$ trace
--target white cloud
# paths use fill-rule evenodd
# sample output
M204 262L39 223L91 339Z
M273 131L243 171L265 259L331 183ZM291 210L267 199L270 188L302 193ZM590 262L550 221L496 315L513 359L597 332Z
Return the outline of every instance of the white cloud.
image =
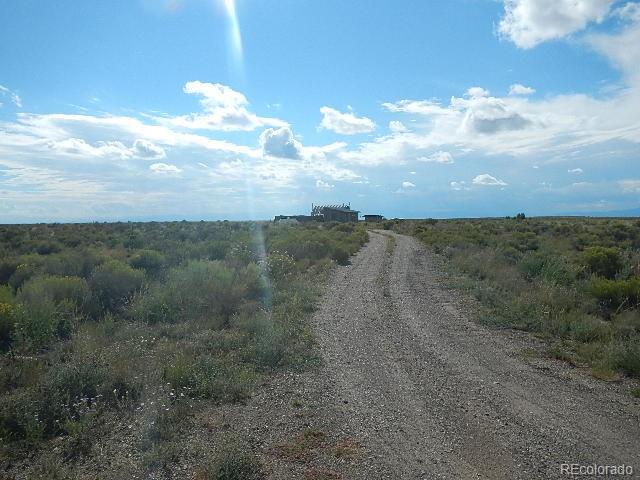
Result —
M373 131L376 127L375 123L370 119L366 117L358 117L351 113L344 113L327 106L323 106L320 110L323 116L319 127L341 134L350 135L369 132Z
M579 168L568 169L568 173L573 174L579 175L584 173L583 169Z
M215 140L201 135L179 132L163 125L150 125L136 118L123 116L105 116L58 114L27 114L19 113L16 122L0 124L0 144L18 142L22 146L40 147L50 141L61 141L73 138L97 137L106 142L129 142L133 143L139 138L166 147L195 148L233 154L242 154L257 157L259 152L251 148L221 140Z
M506 186L507 183L488 174L481 174L472 179L472 183L476 185L491 186Z
M583 29L591 22L601 22L605 19L614 0L505 0L504 5L505 11L498 28L500 34L513 42L520 48L531 48L542 42L562 38L570 34Z
M130 158L159 159L164 158L166 154L164 149L147 140L136 139L131 148L119 141L99 141L94 144L90 144L83 139L77 138L68 138L63 140L54 140L47 142L47 146L50 151L63 155L67 155L78 156L88 158L113 158L126 159Z
M302 146L300 142L294 138L292 131L289 127L282 127L277 129L271 128L267 129L260 134L259 141L264 155L282 158L295 159L300 159L302 156Z
M12 103L17 107L21 108L22 106L22 102L21 98L18 94L6 87L2 85L0 85L0 96L7 96ZM0 106L2 105L0 102Z
M400 121L394 120L389 122L389 129L394 133L403 133L408 132L408 131L407 127Z
M151 165L150 164L149 168L154 174L165 175L173 175L181 173L183 171L174 165L163 163L155 163Z
M457 191L466 191L470 190L465 181L451 181L450 184L451 189Z
M488 97L490 93L489 91L481 87L472 87L467 90L466 95L469 97L473 98L477 98Z
M446 151L438 151L428 156L422 157L416 159L421 162L432 163L449 164L453 164L454 162L452 155Z
M640 193L640 180L634 179L625 179L627 180L622 180L618 182L621 189L623 193Z
M316 188L320 190L330 190L335 187L332 185L327 182L317 179L316 182Z
M510 96L517 95L530 95L536 92L536 90L530 87L525 86L521 84L514 84L510 86L509 93Z
M568 152L583 151L594 145L616 142L618 146L625 143L640 144L640 125L637 114L640 108L640 50L636 46L640 44L640 23L633 23L612 34L589 35L586 40L592 47L606 56L622 73L627 88L619 88L609 95L597 97L584 94L551 95L541 99L533 99L523 95L515 95L500 97L452 97L447 106L435 100L404 100L382 103L383 107L390 112L413 116L412 132L395 132L361 144L355 150L339 152L339 158L344 161L368 165L403 164L427 155L435 149L446 147L458 150L526 157L545 155L549 158L560 158Z
M429 100L412 100L407 99L396 102L386 102L381 105L389 111L395 113L408 113L433 116L431 115L448 115L452 112L447 108L441 106L438 102Z
M279 119L258 116L247 109L249 102L245 96L229 87L218 83L209 83L198 81L190 81L185 84L183 91L188 94L201 96L200 103L205 113L195 113L173 117L156 117L158 122L176 127L191 129L227 131L251 131L261 127L270 126L281 127L289 124Z
M625 79L629 85L635 87L635 94L640 88L640 68L637 67L640 63L640 33L640 21L628 25L620 33L610 34L596 34L587 36L586 41L590 45L597 51L606 56L611 63L622 72Z
M414 188L417 186L413 183L408 181L403 181L402 184L402 188L405 189L409 189Z
M148 140L142 139L137 139L134 143L132 149L137 157L145 159L161 159L166 157L166 153L164 149L160 146L156 145L152 142Z
M620 18L624 20L633 21L640 21L640 3L636 2L629 2L624 5L614 10L614 14Z

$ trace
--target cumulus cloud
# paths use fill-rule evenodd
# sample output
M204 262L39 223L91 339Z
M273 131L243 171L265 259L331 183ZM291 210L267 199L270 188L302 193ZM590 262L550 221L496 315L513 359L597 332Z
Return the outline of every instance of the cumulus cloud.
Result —
M334 188L334 185L329 184L329 183L319 179L317 179L316 182L316 188L320 190L330 190Z
M302 145L294 136L292 130L288 127L283 127L275 129L273 128L266 129L260 136L259 141L264 155L282 158L294 159L298 159L302 158Z
M583 173L584 173L583 169L579 168L568 169L568 173L573 174L579 175Z
M476 185L489 186L506 186L507 183L488 174L481 174L472 179L472 183Z
M509 93L510 96L517 95L530 95L536 92L536 90L530 87L525 86L521 84L514 84L510 86Z
M503 131L521 130L531 124L531 120L528 119L508 102L500 98L483 96L481 97L473 97L469 100L465 99L453 99L454 108L465 111L465 115L462 123L462 128L468 131L474 131L481 134L492 134Z
M159 122L181 128L205 130L232 131L252 131L259 127L272 126L279 127L288 125L283 121L278 119L258 116L247 109L249 102L245 96L229 87L218 83L209 83L198 81L190 81L185 84L183 91L188 94L199 96L201 105L204 112L172 117L159 117L155 119Z
M472 87L467 90L466 94L468 97L475 98L487 97L490 93L489 91L481 87Z
M528 49L546 41L562 38L575 32L583 29L591 22L599 23L605 19L614 0L504 0L504 15L499 24L498 31L505 38L509 39L520 48Z
M525 105L522 100L488 96L488 91L479 87L471 87L466 94L466 98L452 97L449 106L445 107L430 101L418 101L404 100L394 103L386 103L382 105L390 111L419 114L430 118L439 125L454 130L457 135L461 129L470 132L491 134L496 132L522 129L532 123L522 107Z
M422 157L416 159L421 162L432 163L449 164L453 164L454 162L452 155L446 151L438 151L428 156Z
M402 184L402 188L405 189L409 189L414 188L417 186L413 183L408 181L403 181Z
M323 116L319 127L325 129L341 134L350 135L369 132L373 131L376 127L375 123L370 119L366 117L358 117L351 113L344 113L327 106L323 106L320 110Z
M183 171L174 165L163 163L155 163L151 165L150 164L149 168L154 174L163 175L175 175L180 173Z
M0 97L8 97L11 102L17 107L21 108L22 106L22 102L21 98L18 94L6 87L2 85L0 85ZM0 102L0 106L2 105Z

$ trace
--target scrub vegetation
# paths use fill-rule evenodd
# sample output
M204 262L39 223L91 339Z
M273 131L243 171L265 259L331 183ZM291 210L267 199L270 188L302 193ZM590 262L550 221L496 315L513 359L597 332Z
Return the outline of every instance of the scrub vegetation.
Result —
M67 478L80 459L90 457L95 443L121 429L136 429L135 444L122 446L131 449L140 464L118 474L123 476L167 469L179 458L177 439L197 411L205 405L245 401L268 377L281 369L301 369L315 361L312 339L305 320L314 308L320 285L334 262L344 264L369 238L363 227L350 224L317 224L301 226L226 222L137 223L0 226L0 464L17 472L32 478ZM225 447L207 470L209 478L261 478L259 462L244 449L241 458Z
M514 218L469 220L389 221L383 227L413 235L442 255L456 276L456 286L471 291L482 305L481 321L492 326L514 328L533 332L548 341L550 354L578 365L588 366L596 378L611 380L625 376L640 378L640 219L558 218L526 218L523 213Z

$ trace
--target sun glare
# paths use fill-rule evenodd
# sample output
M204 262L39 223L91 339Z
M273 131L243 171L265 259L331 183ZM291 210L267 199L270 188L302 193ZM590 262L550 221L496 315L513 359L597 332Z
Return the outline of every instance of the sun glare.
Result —
M224 0L224 5L229 22L229 43L233 60L240 66L242 66L243 60L243 53L242 40L240 28L237 15L235 0Z

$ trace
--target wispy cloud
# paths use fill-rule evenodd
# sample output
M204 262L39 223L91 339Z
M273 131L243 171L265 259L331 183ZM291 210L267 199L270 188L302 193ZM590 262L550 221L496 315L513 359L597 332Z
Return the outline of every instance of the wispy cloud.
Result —
M362 133L367 133L375 130L376 126L372 119L365 117L358 117L352 113L347 113L341 112L333 108L324 105L320 110L322 117L320 128L326 129L340 134L351 135Z
M22 109L22 99L17 93L2 85L0 85L0 97L8 97L11 102L17 107Z

